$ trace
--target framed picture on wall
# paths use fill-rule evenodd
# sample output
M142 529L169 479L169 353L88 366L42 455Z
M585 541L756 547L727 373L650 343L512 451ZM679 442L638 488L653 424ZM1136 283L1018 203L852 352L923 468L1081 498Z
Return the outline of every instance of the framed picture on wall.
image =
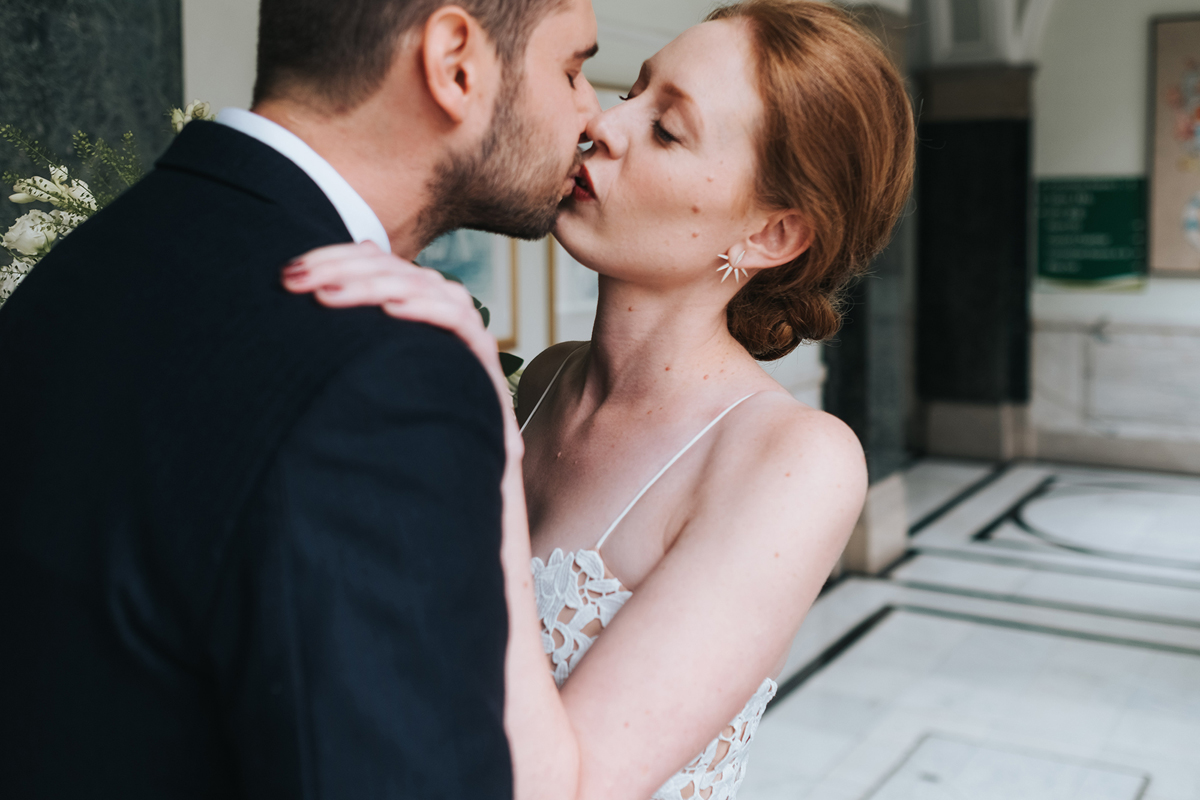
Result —
M565 341L585 341L590 339L597 306L598 294L598 278L597 274L576 261L552 235L548 240L547 264L548 268L549 327L549 343L553 344ZM607 110L619 104L626 89L609 86L595 86L601 108Z
M511 350L517 346L518 325L517 284L517 241L494 234L464 229L449 233L433 242L420 255L417 260L422 266L433 268L460 279L474 297L487 307L490 317L489 331L498 339L501 350Z
M1150 177L1149 224L1149 259L1151 271L1159 274L1200 276L1200 14L1154 18L1150 25L1150 149L1148 170Z

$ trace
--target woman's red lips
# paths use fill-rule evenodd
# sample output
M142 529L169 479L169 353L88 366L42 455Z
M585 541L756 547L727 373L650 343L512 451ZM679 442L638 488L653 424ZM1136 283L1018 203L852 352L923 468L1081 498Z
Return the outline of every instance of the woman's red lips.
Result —
M579 172L574 179L576 186L572 194L573 198L578 201L596 200L595 190L585 165L581 165Z

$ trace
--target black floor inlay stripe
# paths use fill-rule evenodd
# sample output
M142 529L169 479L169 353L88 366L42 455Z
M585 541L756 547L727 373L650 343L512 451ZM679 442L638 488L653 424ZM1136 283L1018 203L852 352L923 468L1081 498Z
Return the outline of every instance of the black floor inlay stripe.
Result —
M1200 657L1200 649L1126 638L1110 636L990 617L908 604L898 604L892 607L896 610L961 621L988 625L1036 633L1040 633L1108 644L1134 647L1195 657Z
M919 581L893 580L895 584L917 590L970 598L1086 614L1108 618L1200 629L1200 619L1178 618L1068 602L1036 598L1025 596L956 587Z
M930 547L918 549L918 554L932 557L962 560L1028 569L1036 571L1075 575L1167 587L1200 591L1200 581L1181 580L1163 576L1138 574L1121 571L1104 569L1099 566L1080 566L1048 562L1041 560L1006 556L995 552L983 552Z
M980 542L989 541L994 532L1007 521L1015 519L1022 507L1029 502L1049 492L1057 480L1057 476L1051 475L1013 503L1009 507L971 537L973 541Z
M797 689L823 668L831 663L889 616L893 609L891 605L883 607L854 627L781 684L776 695L768 705L765 713L769 712L772 708Z
M1010 467L1006 464L1000 464L982 478L971 484L947 501L909 527L909 535L913 536L936 521L962 502L974 495L1001 477Z

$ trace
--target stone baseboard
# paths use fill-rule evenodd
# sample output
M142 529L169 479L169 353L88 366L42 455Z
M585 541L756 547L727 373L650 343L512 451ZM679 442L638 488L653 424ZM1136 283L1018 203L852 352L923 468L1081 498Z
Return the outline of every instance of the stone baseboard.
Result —
M1200 474L1200 441L1155 439L1146 439L1038 430L1037 435L1038 456L1043 460L1102 466L1196 474Z
M929 455L963 458L1006 461L1018 458L1034 458L1037 454L1037 440L1029 419L1028 405L1006 403L1000 404L976 404L937 401L928 403L926 409L926 450Z
M841 559L838 569L863 574L877 574L903 556L908 547L907 501L905 485L901 474L897 473L870 487L863 511Z

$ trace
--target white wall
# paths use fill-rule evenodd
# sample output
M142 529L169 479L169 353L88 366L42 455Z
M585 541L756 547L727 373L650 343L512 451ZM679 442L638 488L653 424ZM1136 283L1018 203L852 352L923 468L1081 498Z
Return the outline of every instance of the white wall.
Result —
M1032 415L1042 456L1200 472L1200 417L1192 410L1200 393L1200 280L1151 277L1144 292L1128 294L1036 291L1033 296L1034 336L1034 399ZM1149 19L1160 14L1200 11L1200 0L1054 0L1035 59L1034 172L1037 177L1100 176L1143 176L1146 170Z
M217 109L228 106L246 108L250 105L255 73L255 57L257 34L258 0L183 0L183 33L184 93L186 102L198 99L212 102Z
M1200 12L1200 0L1054 0L1036 58L1038 68L1034 92L1034 173L1036 177L1116 176L1144 175L1146 171L1146 146L1149 20L1154 15L1184 12ZM1146 309L1164 299L1171 307L1171 318L1200 325L1200 280L1153 278L1149 291L1155 300L1137 296L1111 297L1077 293L1037 293L1034 297L1034 317L1040 320L1081 319L1121 321L1145 318Z

